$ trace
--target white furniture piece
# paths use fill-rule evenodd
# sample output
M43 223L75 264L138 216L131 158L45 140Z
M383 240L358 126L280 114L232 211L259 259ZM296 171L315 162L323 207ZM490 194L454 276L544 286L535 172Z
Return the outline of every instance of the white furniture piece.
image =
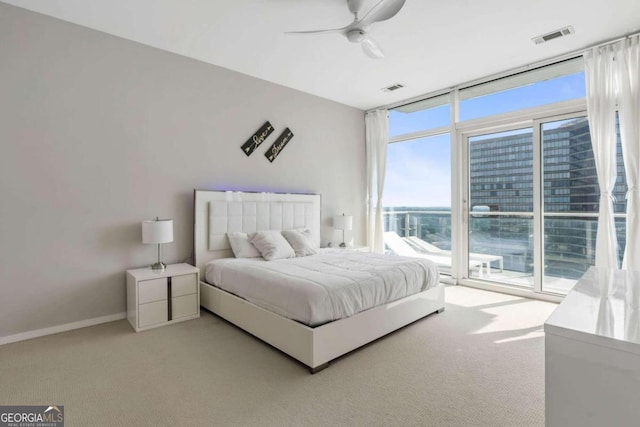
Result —
M640 424L640 406L638 399L640 392L640 271L599 269L591 267L579 281L545 323L545 402L547 427L594 426L636 426Z
M191 265L182 263L169 265L162 271L154 270L147 268L134 269L126 271L127 283L127 318L136 332L199 317L200 300L199 285L199 270Z
M437 286L440 278L437 266L428 260L391 256L340 249L297 257L266 262L263 258L227 258L210 261L205 268L204 281L279 315L312 327L320 326L326 323L350 317L361 312Z
M327 366L328 362L361 346L432 313L444 311L444 286L442 285L360 313L352 316L313 328L275 314L203 281L200 285L202 306L307 365L313 374ZM320 241L320 195L205 191L194 190L194 250L196 267L203 271L207 262L214 259L233 256L226 236L226 232L251 232L261 230L282 230L304 227L309 228L317 247Z

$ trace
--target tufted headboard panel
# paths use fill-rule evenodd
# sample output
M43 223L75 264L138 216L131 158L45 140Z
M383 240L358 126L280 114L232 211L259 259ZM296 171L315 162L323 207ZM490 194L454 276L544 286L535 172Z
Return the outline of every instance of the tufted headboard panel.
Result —
M320 242L320 196L308 194L261 193L194 190L194 250L196 266L202 269L206 263L213 259L233 256L226 234L228 232L242 232L249 233L265 230L285 230L305 227L310 229L317 246Z

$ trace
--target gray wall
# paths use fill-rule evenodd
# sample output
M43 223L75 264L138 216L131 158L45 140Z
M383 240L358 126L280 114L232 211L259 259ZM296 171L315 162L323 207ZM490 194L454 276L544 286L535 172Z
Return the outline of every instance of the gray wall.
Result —
M217 67L0 3L0 337L125 311L125 269L143 266L155 260L155 246L141 244L140 221L157 216L174 219L175 242L164 246L165 262L181 262L191 256L193 241L193 189L221 189L320 193L323 199L323 240L341 241L341 235L330 227L332 215L344 212L355 215L354 242L364 242L365 194L364 116L362 111ZM267 119L277 131L248 159L239 147ZM272 165L264 158L264 152L286 126L296 135Z

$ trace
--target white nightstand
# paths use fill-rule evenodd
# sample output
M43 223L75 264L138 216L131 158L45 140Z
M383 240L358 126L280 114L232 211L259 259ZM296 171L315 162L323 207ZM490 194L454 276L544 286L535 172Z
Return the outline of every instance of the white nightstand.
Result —
M169 264L163 272L156 272L148 268L141 268L127 271L127 318L137 332L144 330L199 317L200 313L199 270L190 264Z

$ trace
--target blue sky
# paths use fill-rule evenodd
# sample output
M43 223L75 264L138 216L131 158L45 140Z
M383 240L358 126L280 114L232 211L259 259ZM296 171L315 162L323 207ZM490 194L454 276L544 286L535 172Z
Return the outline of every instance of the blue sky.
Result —
M409 206L430 207L451 207L451 154L449 133L427 138L390 144L388 150L384 197L385 207ZM460 107L460 115L461 121L577 98L585 96L584 73L578 73L489 95L462 101ZM391 110L389 114L389 135L393 136L448 125L450 112L449 106L445 105L413 113L404 113Z

